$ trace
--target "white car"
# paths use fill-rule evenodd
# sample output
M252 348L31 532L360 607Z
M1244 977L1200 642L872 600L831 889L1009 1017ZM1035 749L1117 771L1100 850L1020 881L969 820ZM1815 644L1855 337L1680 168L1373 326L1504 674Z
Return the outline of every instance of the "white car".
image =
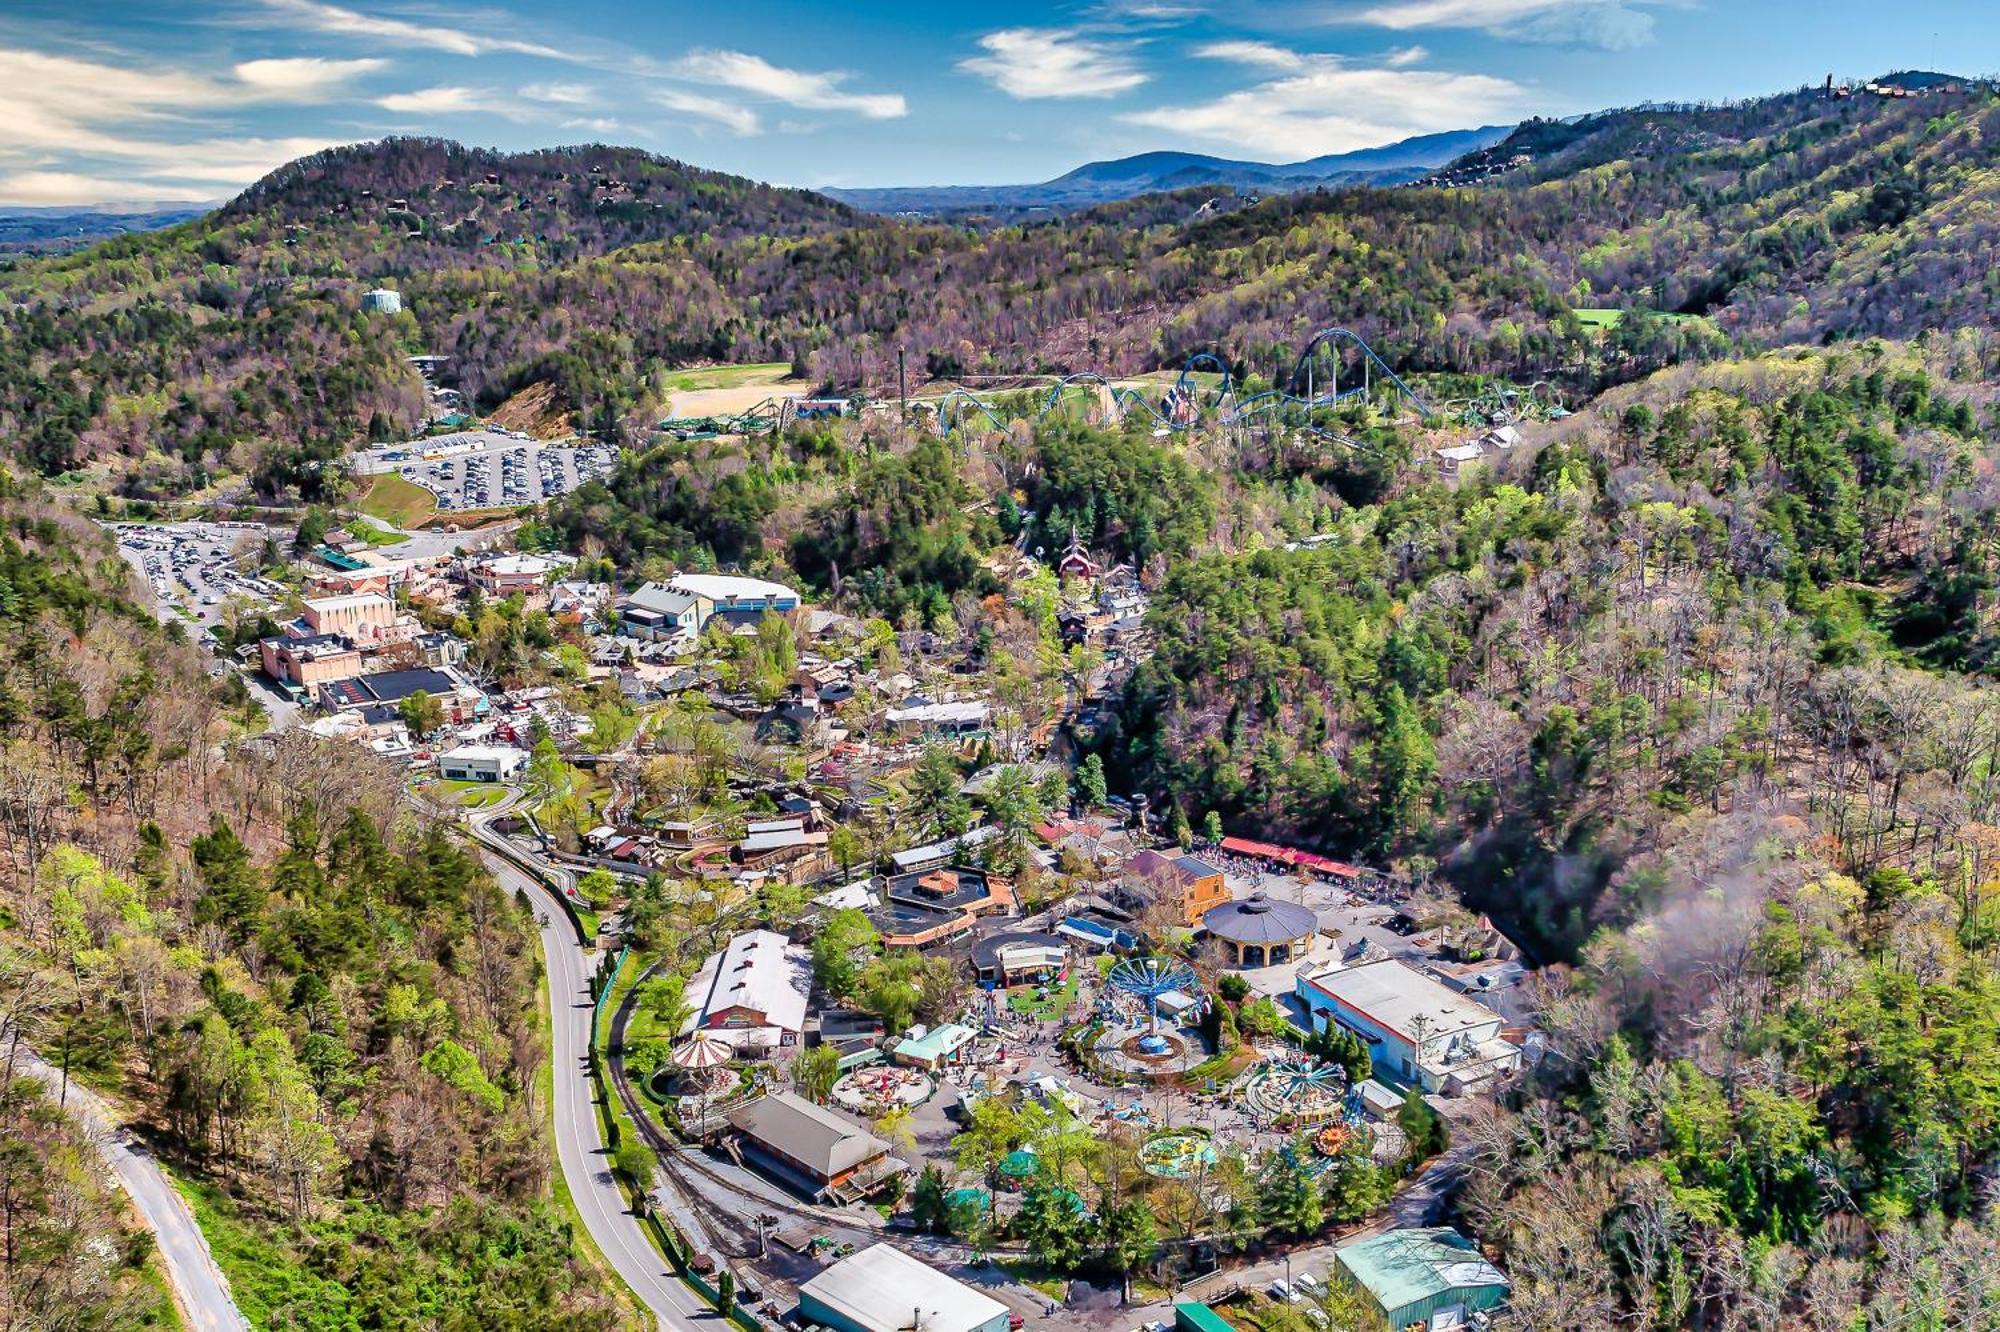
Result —
M1286 1303L1294 1302L1299 1298L1297 1294L1286 1281L1280 1279L1273 1282L1267 1289L1267 1293L1275 1300Z
M1320 1282L1309 1273L1301 1273L1294 1278L1293 1285L1295 1290L1306 1295L1316 1295L1320 1288Z

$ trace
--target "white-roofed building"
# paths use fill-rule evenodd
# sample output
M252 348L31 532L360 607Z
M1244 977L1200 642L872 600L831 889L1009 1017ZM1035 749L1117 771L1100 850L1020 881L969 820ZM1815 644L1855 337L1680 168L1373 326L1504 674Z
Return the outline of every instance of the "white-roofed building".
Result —
M464 744L438 756L438 773L444 780L455 781L499 782L508 780L525 765L529 757L526 751L512 746L477 744Z
M1008 1332L1009 1307L887 1243L878 1243L829 1267L799 1287L799 1311L805 1321L844 1332L909 1332L913 1325L922 1332Z
M1501 1037L1502 1015L1390 958L1354 966L1299 971L1293 991L1316 1031L1333 1022L1367 1041L1377 1074L1419 1085L1426 1091L1467 1090L1500 1073L1520 1067L1521 1048Z
M535 554L507 554L479 558L473 561L467 570L470 581L487 594L504 596L515 591L539 587L550 574L567 566L571 561Z
M685 573L674 575L668 586L712 602L715 612L784 612L798 609L802 603L799 594L791 587L758 578L730 575Z
M1464 466L1479 461L1484 455L1485 449L1478 442L1438 449L1435 455L1441 474L1447 477L1456 477Z
M903 729L934 733L958 734L985 728L990 715L990 706L984 700L954 702L930 702L888 709L885 715L890 725Z
M918 873L945 865L961 857L964 852L977 847L999 835L1000 829L995 825L982 825L968 831L957 839L914 847L892 854L890 858L897 874Z
M811 962L809 950L790 943L784 934L759 929L737 935L724 948L706 959L684 991L694 1010L683 1031L706 1030L741 1051L797 1045L804 1026L811 985Z

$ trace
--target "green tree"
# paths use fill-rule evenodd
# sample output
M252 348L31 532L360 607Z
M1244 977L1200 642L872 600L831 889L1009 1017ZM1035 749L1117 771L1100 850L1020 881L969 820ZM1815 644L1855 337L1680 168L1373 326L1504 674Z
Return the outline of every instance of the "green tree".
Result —
M1398 685L1391 685L1383 694L1382 717L1374 747L1374 788L1380 843L1385 846L1410 833L1429 796L1437 765L1435 745L1417 710Z
M1158 1243L1157 1225L1152 1210L1143 1200L1133 1199L1121 1203L1104 1205L1098 1220L1098 1239L1105 1268L1119 1276L1123 1295L1129 1299L1131 1272L1154 1253Z
M893 1035L907 1030L914 1020L923 995L921 980L925 967L925 959L918 954L907 950L898 950L876 958L862 971L857 988L857 999L861 1008L881 1018L886 1031Z
M1027 1188L1013 1228L1026 1244L1031 1255L1053 1271L1068 1274L1078 1270L1090 1255L1095 1229L1078 1194L1068 1187L1038 1180Z
M400 706L402 720L413 736L420 738L429 736L443 726L445 721L444 709L440 701L425 690L418 689L406 697Z
M694 1012L694 1007L687 997L685 979L675 974L653 978L640 987L638 998L640 1008L652 1019L656 1030L671 1040L677 1037Z
M613 1165L634 1187L642 1192L649 1187L655 1165L655 1157L652 1149L635 1134L622 1138L613 1152Z
M1338 1065L1345 1070L1350 1086L1372 1076L1372 1057L1366 1042L1336 1023L1329 1022L1324 1029L1309 1034L1304 1042L1305 1051L1320 1063Z
M1076 769L1073 784L1074 796L1079 806L1086 812L1102 807L1108 801L1108 786L1102 758L1094 753L1087 756Z
M1342 1223L1358 1220L1370 1214L1388 1198L1393 1186L1393 1174L1374 1165L1364 1139L1350 1135L1340 1151L1326 1166L1318 1181L1325 1215L1331 1220Z
M843 881L851 875L853 865L862 856L863 848L859 835L849 826L842 824L828 834L827 851L838 866Z
M1324 1221L1322 1201L1315 1181L1307 1171L1305 1163L1313 1158L1310 1143L1301 1141L1267 1153L1258 1174L1255 1187L1255 1212L1260 1221L1278 1234L1293 1237L1306 1237L1317 1233Z
M919 1227L932 1233L947 1233L950 1222L950 1185L939 1166L934 1162L926 1164L920 1172L912 1191L910 1202L912 1218Z
M923 751L913 769L910 781L910 812L920 827L930 834L946 837L961 835L969 821L970 809L960 791L962 780L957 759L950 749L940 744L932 744Z
M844 998L853 994L863 968L863 954L872 952L879 945L880 935L864 913L855 907L833 911L821 924L811 946L815 979L829 994Z
M816 1103L825 1101L831 1094L833 1086L840 1076L838 1052L830 1045L815 1045L802 1050L793 1062L792 1077L794 1087L801 1096Z
M1397 1112L1397 1121L1405 1139L1405 1161L1413 1164L1428 1160L1444 1151L1449 1146L1449 1128L1441 1115L1431 1107L1417 1088L1411 1087Z
M214 924L222 928L232 942L240 946L261 928L267 895L261 875L252 867L248 851L234 831L218 817L207 834L194 838L190 850L202 888L196 900L194 915L197 924Z

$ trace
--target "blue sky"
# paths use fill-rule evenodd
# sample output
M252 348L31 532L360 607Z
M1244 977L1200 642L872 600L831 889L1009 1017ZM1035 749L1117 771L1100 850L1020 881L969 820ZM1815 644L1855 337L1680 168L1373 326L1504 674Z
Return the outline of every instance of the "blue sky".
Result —
M510 149L591 141L630 144L711 167L799 186L998 183L1046 179L1085 161L1168 147L1268 160L1294 160L1434 131L1662 99L1727 98L1933 62L1963 74L2000 70L2000 31L1987 0L1321 0L825 0L569 1L482 0L0 0L0 203L49 205L225 197L281 162L329 145L417 132Z

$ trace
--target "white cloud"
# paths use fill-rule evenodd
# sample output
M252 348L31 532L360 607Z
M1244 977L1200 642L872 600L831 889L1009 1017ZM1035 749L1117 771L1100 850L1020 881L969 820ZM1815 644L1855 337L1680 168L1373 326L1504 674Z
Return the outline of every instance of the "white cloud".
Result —
M205 192L194 186L173 184L144 185L125 180L70 172L30 170L0 173L0 203L18 206L86 206L122 202L207 202L213 198L213 192Z
M753 135L760 132L759 116L749 108L722 99L678 89L659 89L650 94L651 100L666 109L723 125L738 135Z
M517 115L521 110L515 101L497 90L460 86L438 86L430 88L386 95L376 99L376 105L393 112L418 115L488 114Z
M583 117L562 121L562 127L566 129L581 129L596 133L606 134L617 132L623 129L623 123L615 117Z
M316 0L262 0L267 9L290 18L309 29L335 35L376 38L401 45L442 51L465 56L504 52L558 59L574 59L569 54L542 44L506 38L489 37L460 26L422 24L383 15L369 14Z
M112 158L171 165L183 161L200 170L233 166L248 172L239 178L245 182L286 159L265 159L268 150L285 150L293 156L327 146L324 139L148 138L146 133L172 128L185 137L190 116L236 109L248 104L313 100L327 91L324 80L272 82L253 61L250 76L219 79L172 70L143 70L19 49L0 50L0 166L42 167L51 165L50 154ZM193 171L164 173L203 179Z
M1208 43L1195 48L1193 53L1196 57L1276 70L1292 70L1300 68L1306 63L1305 57L1298 53L1268 42L1252 40L1227 40Z
M1299 72L1197 104L1157 108L1120 117L1126 122L1166 131L1261 158L1288 160L1381 145L1415 135L1505 119L1523 110L1526 90L1502 77L1418 69L1356 66L1331 55L1305 55Z
M375 58L339 60L314 57L251 60L235 65L232 72L238 80L252 88L263 90L273 97L294 100L316 99L340 90L355 79L385 67L388 62Z
M302 136L281 138L214 138L182 143L147 145L154 151L139 174L152 179L198 181L218 187L242 187L286 163L336 145L338 139ZM220 188L204 197L214 197Z
M981 76L1016 99L1107 97L1138 87L1149 79L1122 48L1088 38L1071 29L1010 28L988 33L978 41L987 54L959 61L958 69Z
M1654 18L1637 6L1645 0L1384 0L1356 9L1345 18L1398 31L1433 28L1477 28L1498 36L1532 41L1620 50L1650 43L1654 32Z
M817 72L796 70L775 66L753 54L723 50L696 50L683 57L671 66L674 75L696 82L733 88L804 109L854 112L868 119L895 119L907 115L907 101L899 94L850 93L839 87L849 75L839 71Z
M1383 57L1383 63L1394 68L1401 68L1423 63L1429 56L1429 51L1421 45L1410 45L1391 49Z
M63 203L162 198L211 199L253 181L285 162L330 146L334 140L319 136L245 137L219 132L217 118L249 107L326 100L345 82L376 69L375 61L272 60L247 62L218 77L164 68L136 68L22 49L0 48L0 196L21 202L45 199Z
M519 95L525 99L557 105L570 106L589 106L597 100L593 88L582 84L545 82L526 85L519 89Z
M1204 11L1204 5L1183 0L1110 0L1101 8L1110 17L1116 19L1130 19L1160 23L1180 23L1200 16Z

